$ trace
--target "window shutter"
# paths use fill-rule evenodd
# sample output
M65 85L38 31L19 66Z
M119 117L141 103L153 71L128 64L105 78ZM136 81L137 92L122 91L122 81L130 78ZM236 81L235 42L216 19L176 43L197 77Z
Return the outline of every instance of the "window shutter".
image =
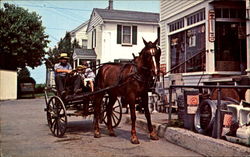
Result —
M137 44L137 26L133 26L132 29L132 44L135 45Z
M160 47L160 27L158 27L157 30L157 32L158 44Z
M121 31L121 25L117 25L117 44L121 44L121 34L122 36Z
M92 37L91 44L92 50L94 47L93 42L94 38L94 34L92 30Z

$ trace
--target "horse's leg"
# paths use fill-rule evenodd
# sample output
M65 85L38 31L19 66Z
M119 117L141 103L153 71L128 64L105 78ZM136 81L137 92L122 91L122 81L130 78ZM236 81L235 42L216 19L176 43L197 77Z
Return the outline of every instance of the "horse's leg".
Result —
M141 97L142 99L142 104L144 107L145 116L147 120L149 135L150 133L150 139L155 140L159 140L159 139L156 132L154 130L152 126L151 117L148 106L148 95L149 94L145 93L144 94L143 93Z
M93 103L94 107L94 137L96 138L100 138L101 136L99 126L99 122L101 110L102 99L103 99L104 94L97 94L99 95L95 95Z
M139 144L139 142L138 138L136 134L135 124L136 120L135 103L135 97L133 101L129 103L130 107L130 111L132 124L131 133L131 143L135 144Z
M113 106L116 101L117 97L115 96L109 95L109 102L107 108L107 124L108 122L107 126L109 131L109 135L112 136L116 136L114 131L112 127L112 121L111 117L113 113L112 114L113 108Z

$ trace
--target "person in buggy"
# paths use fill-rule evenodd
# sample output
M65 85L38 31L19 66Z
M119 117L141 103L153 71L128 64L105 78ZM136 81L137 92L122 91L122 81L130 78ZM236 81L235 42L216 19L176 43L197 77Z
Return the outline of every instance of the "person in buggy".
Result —
M56 86L59 96L64 97L65 97L66 93L66 86L71 84L72 82L73 88L73 93L76 94L80 92L81 92L80 86L81 84L81 77L78 75L71 75L73 76L69 75L72 74L72 68L70 64L68 62L69 56L68 58L67 53L62 53L60 54L59 63L55 64L54 66L55 76L55 80ZM69 84L68 80L71 82ZM68 78L70 77L73 77L69 79Z
M81 76L82 82L85 88L86 86L87 88L87 85L88 83L91 90L92 93L94 90L94 83L95 75L91 68L89 68L87 63L84 63L84 64L77 67L76 70L79 71L79 75Z

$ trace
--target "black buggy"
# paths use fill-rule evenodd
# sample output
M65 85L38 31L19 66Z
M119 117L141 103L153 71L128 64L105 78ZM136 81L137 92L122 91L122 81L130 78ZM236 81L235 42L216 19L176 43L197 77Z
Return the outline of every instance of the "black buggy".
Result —
M90 87L88 86L82 86L82 92L76 95L73 95L69 84L66 82L73 78L70 74L66 76L65 85L66 93L67 93L65 97L61 97L58 93L55 87L56 86L52 84L53 80L51 79L49 84L48 81L44 91L45 92L45 96L46 108L44 109L46 113L48 125L53 135L57 137L61 137L65 134L67 127L67 121L68 123L67 116L79 116L86 117L94 113L94 108L92 103L92 99L95 94L102 92L106 92L110 88L106 88L98 91L91 92ZM118 98L117 101L113 107L112 116L112 127L117 127L121 121L122 115L122 106ZM108 99L108 95L106 95L103 100L102 107L101 117L100 121L105 123L107 125L106 107L109 101ZM50 75L52 79L54 70L50 70Z

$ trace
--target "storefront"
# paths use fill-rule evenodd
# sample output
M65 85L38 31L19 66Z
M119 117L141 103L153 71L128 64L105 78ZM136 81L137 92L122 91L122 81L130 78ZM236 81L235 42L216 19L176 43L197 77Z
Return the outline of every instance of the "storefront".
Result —
M178 3L174 1L168 2L161 1L161 44L163 51L163 55L162 64L167 64L167 71L170 71L166 78L176 74L182 75L183 84L197 84L197 82L207 81L215 77L227 77L246 73L247 66L247 61L250 60L247 56L247 38L246 31L247 27L246 12L246 0L236 1L230 1L210 0L208 1L188 1L188 4L184 1ZM176 6L180 8L175 10Z

